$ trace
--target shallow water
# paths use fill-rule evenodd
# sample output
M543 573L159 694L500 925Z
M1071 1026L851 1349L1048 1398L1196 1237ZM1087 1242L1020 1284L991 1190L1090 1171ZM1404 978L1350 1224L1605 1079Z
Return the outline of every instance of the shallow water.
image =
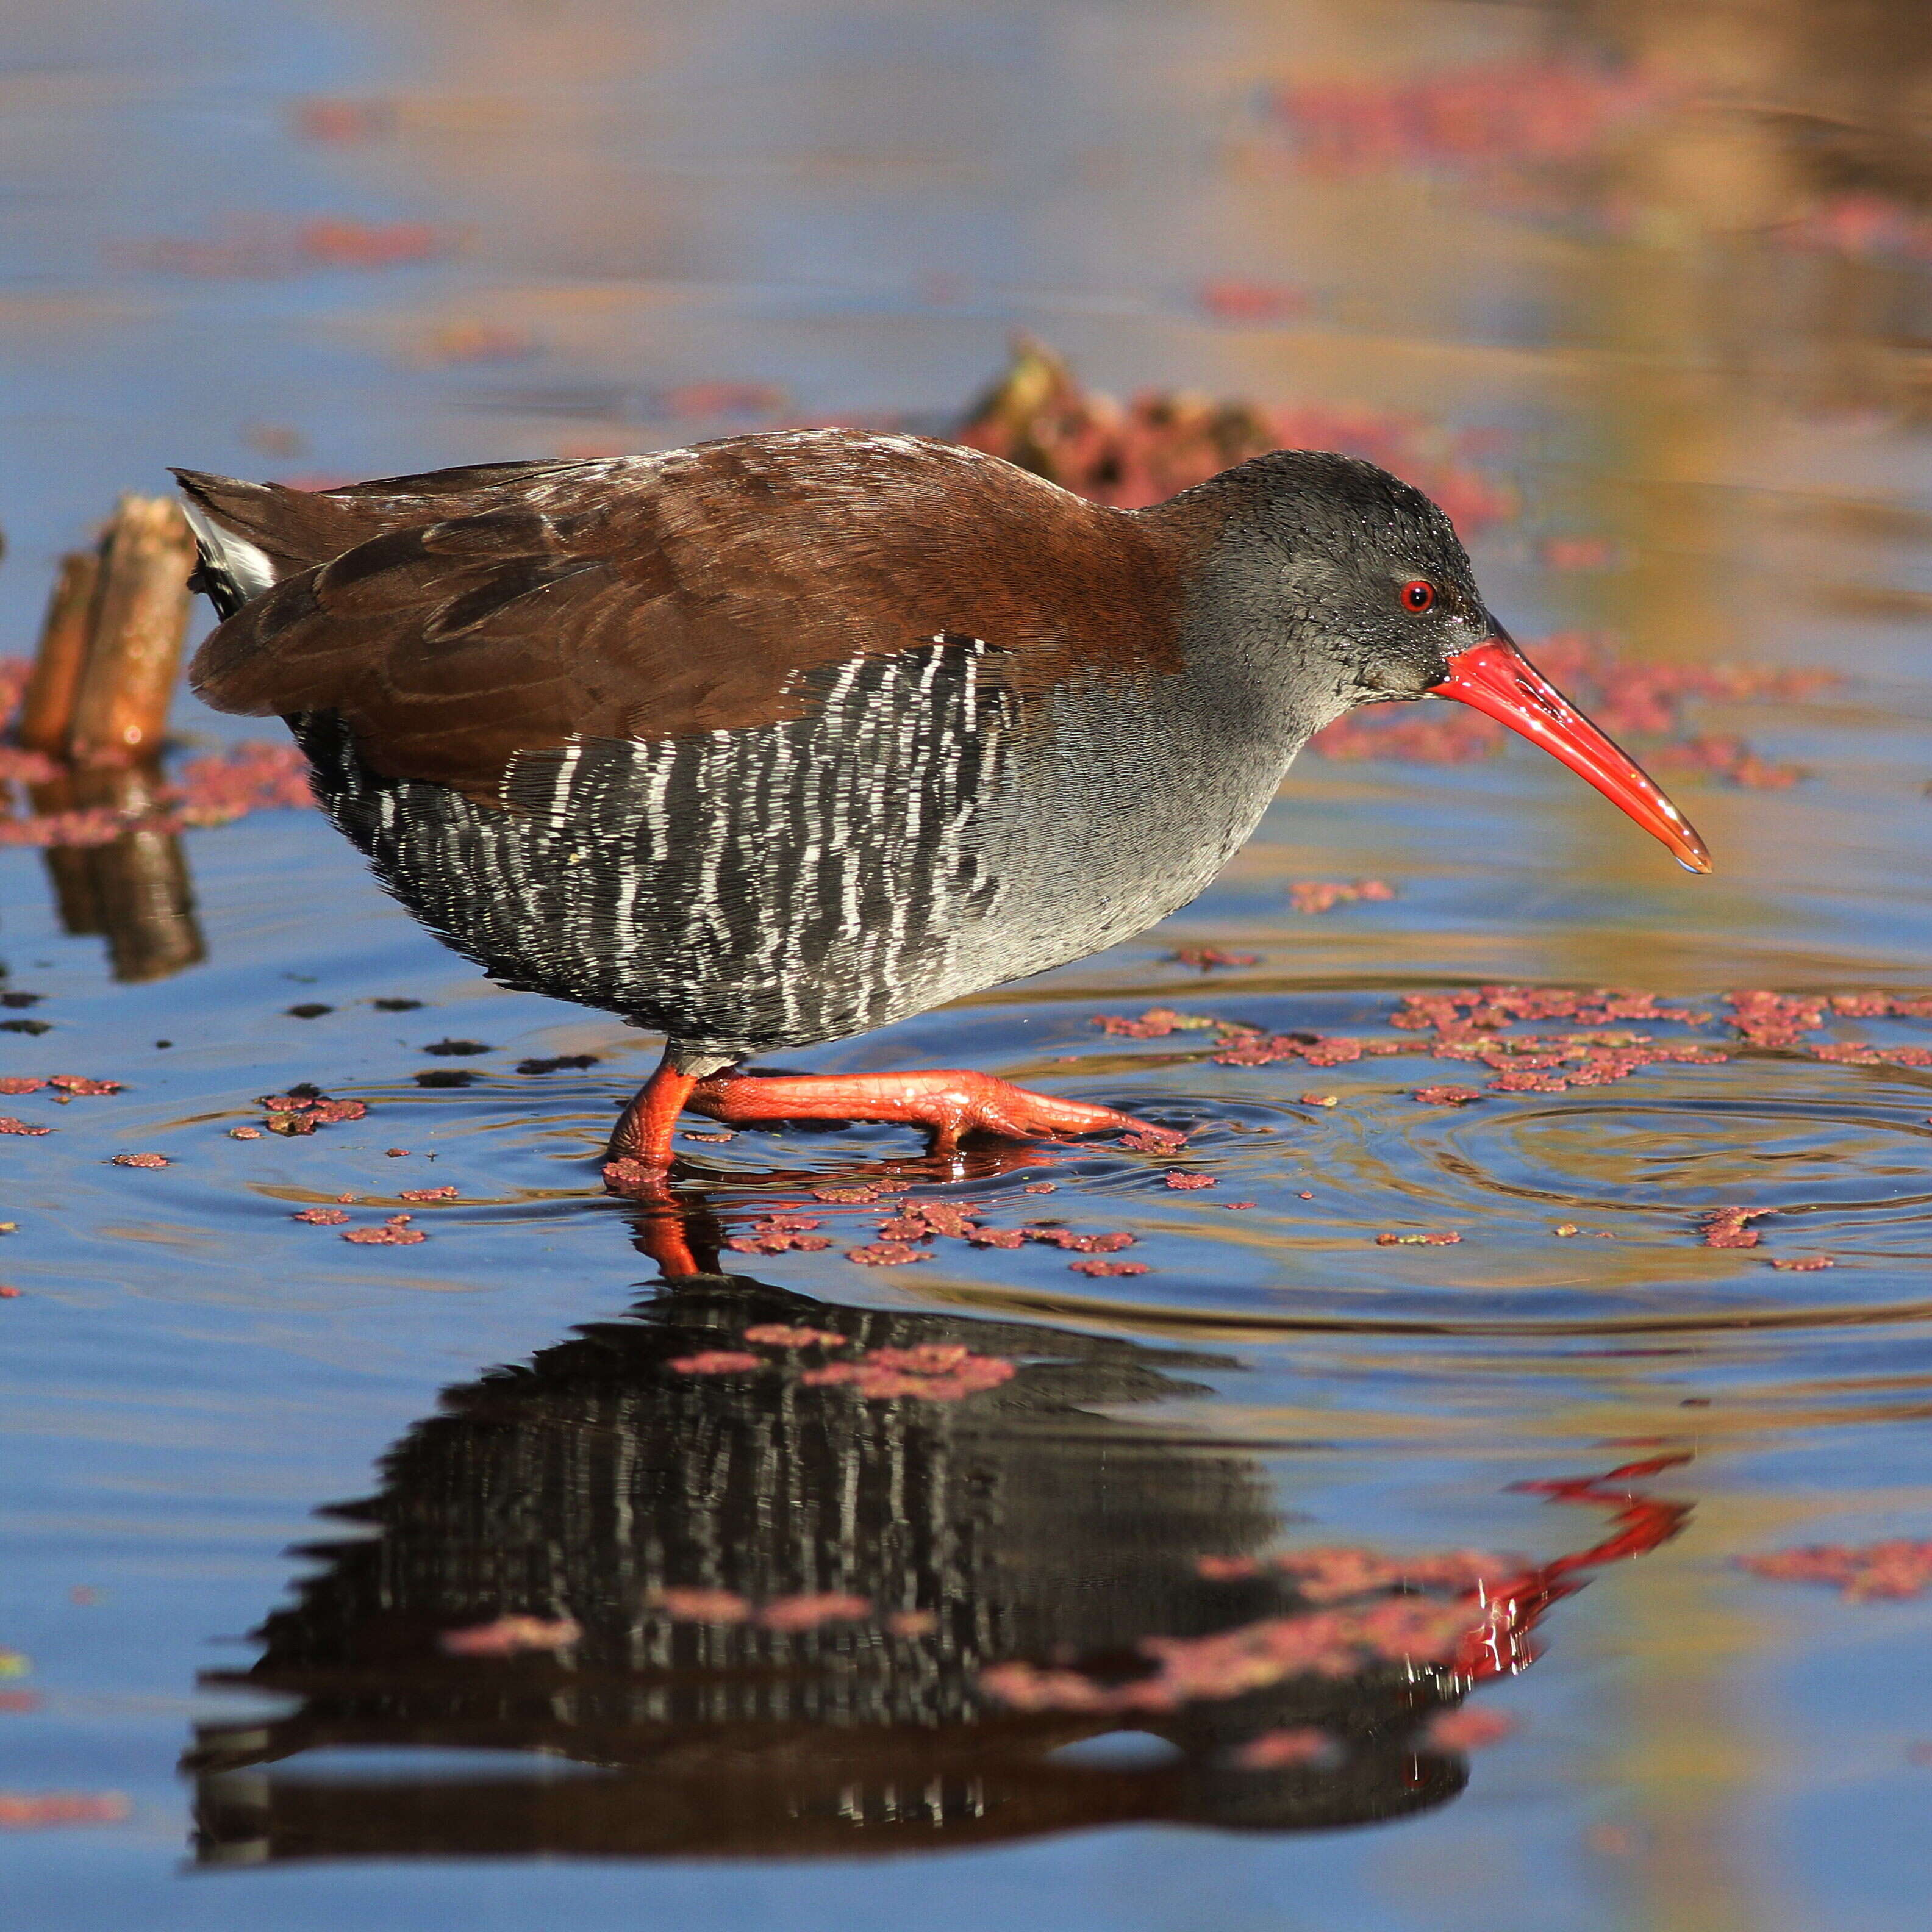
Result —
M0 1798L81 1793L100 1816L0 1832L0 1924L886 1926L1892 1928L1923 1923L1929 1610L1751 1574L1735 1560L1801 1545L1932 1538L1932 1067L1820 1060L1832 1041L1932 1046L1932 1019L1834 1014L1790 1047L1742 1042L1726 993L1926 990L1932 580L1922 114L1932 37L1902 8L1392 6L651 7L118 8L28 10L0 44L5 653L28 649L56 554L165 463L313 479L552 450L640 448L775 420L952 419L1021 328L1052 340L1090 381L1407 414L1418 449L1453 434L1522 505L1474 545L1488 594L1520 636L1603 629L1636 660L1822 667L1838 678L1802 699L1693 706L1691 724L1810 775L1780 790L1667 777L1719 860L1696 880L1549 760L1300 762L1257 838L1200 902L1130 946L797 1063L980 1066L1191 1130L1179 1157L1096 1144L938 1166L893 1129L793 1130L686 1144L683 1238L735 1274L663 1288L664 1216L602 1192L594 1154L654 1046L610 1019L492 988L416 929L316 815L282 811L183 838L194 912L123 889L105 934L64 927L44 854L0 849L5 989L0 1076L112 1078L118 1094L5 1099L42 1136L1 1139L0 1377ZM1406 1560L1476 1550L1520 1605L1499 1672L1378 1656L1148 1701L1151 1639L1195 1640L1309 1612L1283 1580L1195 1567L1313 1545ZM1510 1090L1392 1022L1405 996L1498 984L1640 988L1701 1020L1532 1022L1510 1034L1621 1028L1727 1054L1558 1091ZM902 1198L962 1203L985 1227L1131 1234L1102 1255L936 1238L896 1268L849 1261ZM803 1381L843 1352L932 1343L1014 1365L998 1385L950 1400ZM1094 1019L1164 1008L1240 1027L1402 1046L1335 1065L1220 1064L1233 1031L1108 1034ZM800 1631L672 1621L651 1593L704 1586L768 1604L836 1591L866 1608ZM230 1138L300 1081L370 1110L309 1137ZM441 1636L514 1614L575 1622L576 1640L501 1656L451 1656ZM716 1376L673 1366L773 1322L842 1338ZM816 1216L825 1250L732 1250L773 1211ZM1292 881L1372 878L1396 895L1295 914ZM1078 1672L1040 1708L998 1691L1014 1663ZM1747 1210L1756 1246L1703 1245L1719 1208ZM854 1178L908 1190L879 1204L816 1198ZM1258 958L1204 975L1169 956L1207 945ZM420 1244L343 1242L406 1211ZM1568 1498L1531 1488L1654 1463ZM184 733L248 735L183 702Z

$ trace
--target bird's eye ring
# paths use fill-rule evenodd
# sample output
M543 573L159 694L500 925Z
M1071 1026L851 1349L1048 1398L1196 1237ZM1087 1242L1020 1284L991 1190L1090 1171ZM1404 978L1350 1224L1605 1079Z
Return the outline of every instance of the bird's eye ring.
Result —
M1421 614L1430 610L1436 602L1437 593L1434 586L1426 580L1413 580L1403 584L1398 595L1403 608L1412 614Z

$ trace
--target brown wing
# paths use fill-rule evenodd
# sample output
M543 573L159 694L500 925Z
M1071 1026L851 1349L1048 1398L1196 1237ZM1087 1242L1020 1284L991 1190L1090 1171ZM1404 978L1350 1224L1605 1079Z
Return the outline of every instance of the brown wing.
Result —
M897 652L942 632L983 639L1019 691L1048 688L1081 666L1168 668L1177 650L1179 590L1169 555L1130 514L1100 508L994 458L917 439L816 432L740 439L618 464L514 466L357 486L325 514L406 520L275 585L217 628L191 668L194 688L216 709L261 714L333 710L350 722L364 760L385 776L439 780L493 802L515 753L557 748L574 736L658 739L766 723L799 713L798 674L866 652ZM244 532L273 556L295 539L257 528Z

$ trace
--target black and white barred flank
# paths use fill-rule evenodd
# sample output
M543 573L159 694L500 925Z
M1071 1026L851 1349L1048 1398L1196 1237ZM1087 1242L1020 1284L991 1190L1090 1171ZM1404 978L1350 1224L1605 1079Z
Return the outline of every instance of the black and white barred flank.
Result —
M862 656L800 679L798 696L809 716L775 724L658 741L584 740L513 761L497 810L434 783L384 781L361 765L348 730L331 715L291 721L316 770L316 791L334 822L368 856L386 887L453 946L504 983L617 1012L718 1061L848 1036L990 982L962 961L961 948L998 913L1003 892L976 818L1003 786L1016 724L1015 700L982 674L985 644L947 635L897 655Z

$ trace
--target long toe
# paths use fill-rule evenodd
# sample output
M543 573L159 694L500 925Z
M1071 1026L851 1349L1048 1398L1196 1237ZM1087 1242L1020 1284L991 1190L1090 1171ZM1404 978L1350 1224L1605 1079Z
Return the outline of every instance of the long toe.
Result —
M1150 1127L1133 1117L1111 1108L1045 1095L983 1074L962 1076L966 1108L956 1132L983 1132L1018 1138L1043 1136L1063 1137L1110 1132L1148 1132L1179 1142L1184 1137L1168 1130Z
M980 1072L964 1070L931 1070L846 1076L719 1076L705 1080L691 1094L687 1104L694 1110L734 1125L803 1118L902 1122L928 1128L937 1151L951 1151L962 1135L979 1133L1022 1140L1108 1132L1147 1132L1178 1142L1183 1136L1144 1124L1114 1109L1040 1094Z

